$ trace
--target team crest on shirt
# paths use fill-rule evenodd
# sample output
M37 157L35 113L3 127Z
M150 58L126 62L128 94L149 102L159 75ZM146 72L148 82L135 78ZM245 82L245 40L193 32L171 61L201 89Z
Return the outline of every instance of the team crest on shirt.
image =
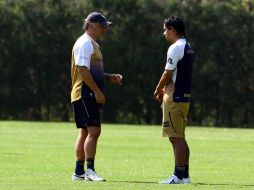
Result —
M173 62L172 58L168 58L168 62L169 64L173 64Z

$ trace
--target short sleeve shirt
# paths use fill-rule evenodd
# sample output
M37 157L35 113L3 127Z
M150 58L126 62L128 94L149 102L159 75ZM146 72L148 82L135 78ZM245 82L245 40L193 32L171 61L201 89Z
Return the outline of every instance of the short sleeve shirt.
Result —
M182 59L184 55L184 49L186 44L186 40L184 39L178 39L175 43L170 46L167 53L167 60L165 68L165 70L170 70L174 71L173 74L172 78L173 82L175 82L177 65L178 61Z
M91 56L94 52L94 47L93 49L92 41L91 37L87 34L86 33L80 37L75 44L73 49L74 53L75 64L79 66L84 66L90 69L90 66Z

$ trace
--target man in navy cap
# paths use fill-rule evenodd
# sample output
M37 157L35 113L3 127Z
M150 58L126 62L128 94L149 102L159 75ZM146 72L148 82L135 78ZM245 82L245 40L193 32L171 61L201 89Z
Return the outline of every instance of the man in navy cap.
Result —
M71 179L76 180L99 181L106 181L102 177L97 174L95 170L94 163L95 159L97 142L101 132L101 122L100 118L101 108L105 103L104 88L104 79L116 85L121 85L122 77L120 74L108 74L104 73L103 64L103 60L100 48L96 41L103 36L107 29L112 23L105 18L101 13L95 12L91 12L84 21L83 30L86 32L76 40L72 51L71 70L72 87L71 94L71 99L76 125L79 130L79 134L77 138L75 146L76 154L76 165L74 174ZM85 160L87 165L87 171L84 170L84 164Z

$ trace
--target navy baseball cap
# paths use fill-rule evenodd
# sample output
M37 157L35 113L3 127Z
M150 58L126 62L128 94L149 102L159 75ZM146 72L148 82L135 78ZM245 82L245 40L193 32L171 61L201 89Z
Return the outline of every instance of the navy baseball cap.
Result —
M93 12L89 14L86 19L86 22L95 23L99 23L105 26L109 26L113 24L113 23L107 20L105 16L104 17L101 13L95 12Z

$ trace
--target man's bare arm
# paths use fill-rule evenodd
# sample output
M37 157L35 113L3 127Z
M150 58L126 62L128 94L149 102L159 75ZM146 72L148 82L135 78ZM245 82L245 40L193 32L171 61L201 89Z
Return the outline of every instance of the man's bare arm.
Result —
M154 95L155 98L158 99L158 95L160 92L164 87L166 85L170 83L172 79L173 71L171 70L165 70L161 77L159 82L155 90Z
M94 92L96 100L97 100L97 103L102 104L106 103L105 102L105 97L103 93L101 91L97 85L94 81L89 71L86 67L82 66L78 66L78 70L82 78L82 79L90 89Z

